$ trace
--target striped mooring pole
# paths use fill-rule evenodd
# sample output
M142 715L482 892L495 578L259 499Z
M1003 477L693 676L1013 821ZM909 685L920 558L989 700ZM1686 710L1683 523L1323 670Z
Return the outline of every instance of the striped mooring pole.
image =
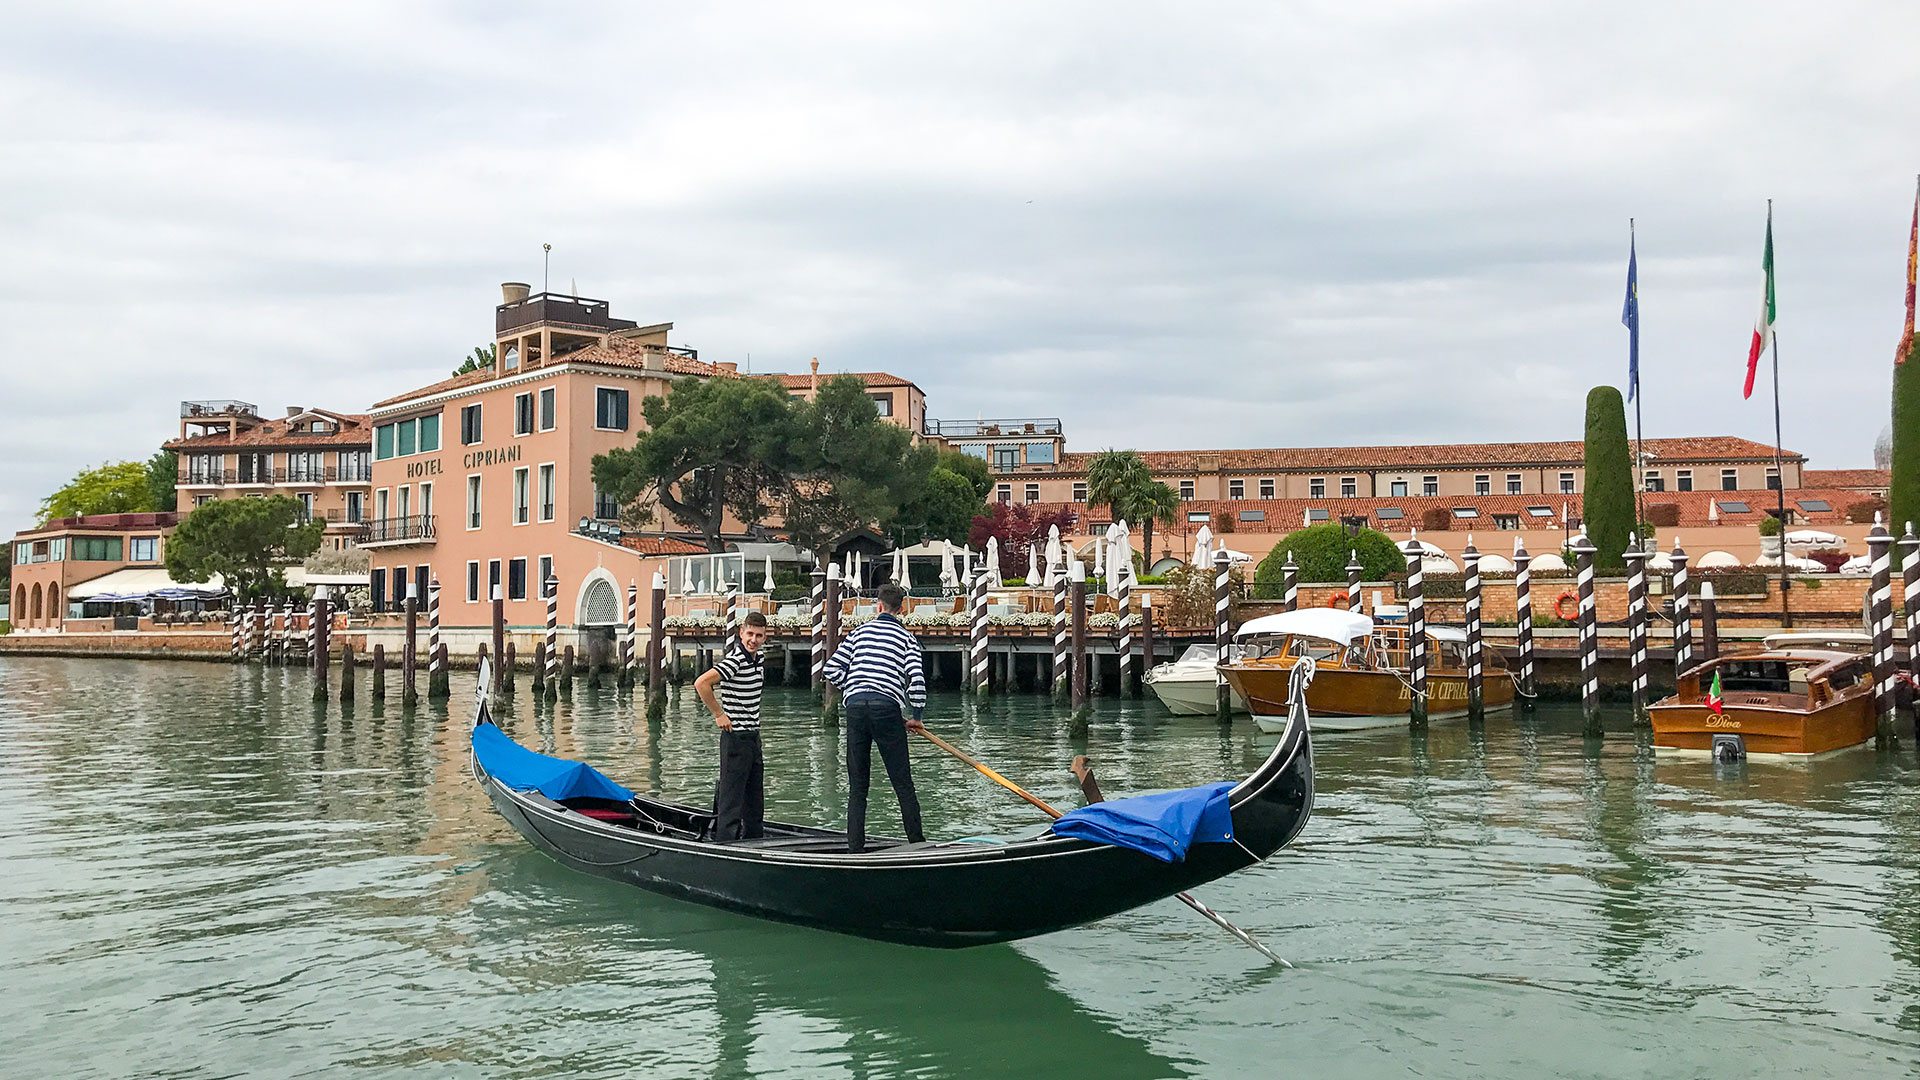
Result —
M1407 568L1407 627L1410 682L1409 703L1410 726L1423 729L1427 722L1428 662L1423 587L1423 548L1414 531L1402 549Z
M1672 598L1675 681L1693 666L1693 604L1688 569L1688 556L1677 542L1670 556L1672 571Z
M1350 613L1360 614L1363 608L1361 582L1364 569L1357 556L1357 549L1350 548L1350 560L1346 567L1347 579L1347 606Z
M1874 706L1877 719L1876 745L1886 749L1893 744L1894 734L1895 671L1890 573L1890 558L1893 539L1876 512L1874 523L1867 536L1871 567L1870 604L1871 611L1872 669L1874 681Z
M1636 534L1630 533L1629 546L1625 554L1628 577L1628 624L1631 694L1635 725L1650 724L1650 717L1646 710L1650 703L1648 661L1648 618L1646 567L1647 555Z
M417 686L416 682L418 605L417 585L409 583L404 604L404 641L402 661L402 684L401 691L403 707L411 707L417 703Z
M542 590L545 601L545 621L543 641L543 694L550 699L558 695L559 689L559 652L557 632L558 611L557 606L558 580L556 576L549 576L542 584Z
M1908 521L1899 543L1903 551L1903 601L1905 636L1910 671L1920 678L1920 536L1916 536L1913 523Z
M720 650L722 655L729 651L738 639L740 613L739 606L739 591L730 587L724 597L724 635Z
M1067 613L1068 575L1063 565L1055 576L1052 628L1054 638L1052 680L1052 694L1055 701L1066 701L1069 695L1069 629Z
M1533 620L1530 593L1530 556L1520 538L1516 537L1514 553L1516 600L1516 640L1519 668L1517 691L1527 699L1534 696L1534 653Z
M825 586L826 574L823 569L815 568L811 574L810 679L810 685L817 696L824 693L823 669L825 662Z
M312 692L312 699L317 702L327 701L329 694L329 678L331 606L326 585L314 587L310 610L309 635L310 642L309 657L314 676Z
M320 601L318 593L320 587L316 586L310 595L307 609L305 629L302 638L306 656L309 666L314 666L315 652L318 633L318 621Z
M1577 567L1579 670L1581 685L1580 697L1586 735L1599 735L1603 731L1600 720L1598 668L1599 656L1593 558L1597 551L1584 531L1572 541Z
M250 614L248 634L249 642L247 651L249 658L260 658L264 663L267 612L265 600L257 600Z
M1481 719L1484 711L1484 683L1480 554L1474 545L1473 536L1470 532L1463 554L1464 570L1464 616L1465 620L1468 685L1468 707L1470 720Z
M1063 576L1068 582L1071 629L1072 669L1071 702L1073 718L1069 733L1085 734L1090 691L1089 683L1090 665L1087 653L1087 566L1076 558L1070 558L1067 563L1067 573Z
M1214 552L1214 622L1216 653L1219 663L1224 664L1228 660L1231 638L1230 558L1224 549ZM1216 665L1216 715L1219 720L1225 722L1231 720L1232 706L1231 686L1219 672Z
M666 694L663 675L666 641L664 634L667 587L667 580L663 573L655 572L651 584L651 595L648 646L648 669L647 674L649 693L647 716L650 723L659 722L664 716Z
M635 685L637 660L635 651L638 629L638 592L637 581L631 579L626 594L626 606L620 646L620 673L617 680L618 687L630 689Z
M969 621L969 642L966 687L976 695L983 695L989 692L989 630L987 617L989 576L983 568L973 579L970 586Z
M1289 549L1286 561L1283 565L1283 594L1284 610L1290 612L1298 609L1298 568L1293 552Z
M1119 574L1117 588L1118 621L1117 626L1117 663L1120 695L1138 694L1140 688L1134 680L1132 578L1130 558Z
M268 622L266 663L271 664L282 663L284 650L284 625L286 602L277 607L269 607Z
M838 649L841 638L840 629L842 575L839 565L832 565L827 568L823 625L825 630L823 665ZM830 716L837 716L837 707L830 688L823 683L822 688L823 711Z
M430 700L440 700L450 696L450 682L445 647L441 640L440 629L440 602L441 588L436 575L430 579L428 589L428 696Z
M231 661L236 664L244 661L243 629L245 621L245 611L236 603L230 614L231 630Z

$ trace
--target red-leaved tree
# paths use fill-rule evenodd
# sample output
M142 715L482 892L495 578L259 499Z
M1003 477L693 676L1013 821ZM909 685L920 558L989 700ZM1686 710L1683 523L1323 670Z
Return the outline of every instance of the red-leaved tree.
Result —
M1030 548L1038 547L1038 557L1044 571L1045 545L1050 528L1057 525L1063 535L1070 534L1077 523L1077 515L1067 508L1039 509L1023 504L993 502L988 513L974 516L967 543L974 550L983 552L989 538L998 538L1002 577L1025 577L1028 571Z

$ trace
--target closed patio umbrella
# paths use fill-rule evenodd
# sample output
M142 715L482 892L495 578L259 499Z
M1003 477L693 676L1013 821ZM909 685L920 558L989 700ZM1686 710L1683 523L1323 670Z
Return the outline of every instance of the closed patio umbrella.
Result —
M1000 566L999 543L997 537L989 537L986 544L986 551L984 571L988 576L988 583L990 588L1001 588L1003 584Z
M763 592L770 595L774 590L774 566L771 551L765 557L763 576Z
M1203 524L1196 534L1194 554L1191 565L1197 568L1204 568L1210 566L1212 560L1211 549L1212 533L1210 528Z
M943 586L950 589L957 588L960 582L954 570L954 552L950 541L943 540L942 544L940 580Z
M1039 548L1034 545L1029 545L1029 566L1027 576L1028 587L1038 587L1042 581L1039 565Z

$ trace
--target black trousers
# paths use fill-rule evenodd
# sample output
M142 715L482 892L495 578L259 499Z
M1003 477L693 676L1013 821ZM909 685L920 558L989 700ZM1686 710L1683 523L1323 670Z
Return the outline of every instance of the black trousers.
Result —
M917 843L923 841L920 810L910 770L907 735L899 703L883 695L861 695L846 701L848 791L848 825L849 851L864 851L866 810L871 776L871 750L876 744L900 806L907 840Z
M764 818L764 766L761 742L758 732L740 732L721 730L720 735L720 766L715 799L715 818L712 839L719 841L761 838Z

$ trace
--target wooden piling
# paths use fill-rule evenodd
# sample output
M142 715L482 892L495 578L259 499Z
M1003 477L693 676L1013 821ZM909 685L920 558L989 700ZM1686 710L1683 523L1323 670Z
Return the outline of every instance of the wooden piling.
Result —
M626 594L625 618L621 630L617 684L619 688L630 690L635 684L637 671L635 651L638 623L638 593L637 582L631 579Z
M1086 631L1087 627L1085 567L1076 558L1068 562L1068 570L1071 616L1071 690L1072 718L1069 730L1076 734L1084 734L1087 728L1089 694Z
M440 599L441 587L436 575L429 581L427 602L428 618L428 696L430 700L444 700L450 696L450 678L447 664L446 649L440 635Z
M1298 568L1293 551L1289 550L1283 568L1283 592L1284 611L1295 611L1298 607ZM1148 668L1152 666L1151 660L1148 660Z
M989 693L988 678L989 625L987 616L989 575L984 568L973 577L970 588L968 661L965 668L967 688L978 697Z
M1228 662L1231 642L1230 558L1225 549L1215 551L1213 558L1214 580L1214 626L1218 663ZM1216 670L1216 716L1223 723L1231 720L1231 686Z
M1142 676L1135 688L1137 694L1143 692L1146 674L1151 672L1156 662L1152 594L1143 592L1141 599L1141 620Z
M310 627L312 643L310 650L311 663L314 673L313 701L325 702L329 697L330 662L330 643L331 603L327 597L320 595L326 586L320 586L315 589Z
M245 611L236 601L229 613L231 634L230 659L232 663L238 664L244 662L244 633Z
M501 587L497 584L491 589L492 611L492 654L497 659L505 657L505 624L504 597ZM504 664L497 662L493 666L493 693L500 694L511 677L511 673L504 669Z
M1516 596L1516 631L1519 671L1516 690L1524 698L1531 699L1535 694L1535 663L1532 609L1530 595L1530 556L1520 539L1516 536L1514 553Z
M1416 729L1424 729L1427 723L1428 657L1423 588L1423 565L1424 551L1415 532L1402 548L1407 568L1407 625L1411 688L1409 705L1410 725Z
M1068 575L1063 566L1055 576L1053 617L1052 624L1054 640L1052 676L1052 697L1057 702L1066 702L1070 696L1070 668L1069 664L1070 632L1067 608L1068 588Z
M386 660L384 645L380 643L375 643L372 648L371 673L371 695L376 700L384 699L385 689Z
M1118 614L1115 642L1119 693L1123 696L1138 693L1138 687L1134 679L1133 638L1132 566L1130 555L1118 572L1116 599Z
M647 716L650 723L658 723L664 718L666 694L662 673L662 664L666 642L664 635L667 586L664 574L656 572L651 583L650 625L648 642L649 654L648 688L649 692Z
M1703 581L1701 585L1697 603L1698 608L1700 639L1696 666L1717 659L1719 655L1719 641L1717 629L1717 603L1712 581Z
M514 694L517 681L517 651L515 641L507 640L504 647L503 659L501 666L505 672L505 676L502 682L500 692L503 697L510 697Z
M351 702L354 695L356 676L356 658L351 640L343 641L341 652L340 692L344 704Z
M1593 559L1597 551L1584 531L1572 541L1577 567L1579 666L1581 686L1580 697L1586 735L1595 736L1603 733L1600 715L1598 669L1599 657L1597 616Z
M839 566L834 565L827 567L825 584L823 625L824 636L822 664L828 661L837 650L840 640L840 614L842 591L842 578ZM837 703L831 688L822 679L819 688L823 716L837 719Z
M1645 567L1647 556L1636 534L1630 533L1629 548L1625 554L1628 574L1628 621L1631 699L1635 726L1650 726L1651 720L1646 708L1650 704L1648 660L1648 611Z
M1920 679L1920 536L1916 536L1913 521L1905 522L1905 530L1899 542L1903 557L1903 605L1905 621L1905 640L1908 653L1908 661L1910 672Z
M738 589L730 586L724 596L724 631L721 645L717 652L722 655L729 651L738 639L741 614Z
M1675 676L1676 680L1693 667L1692 595L1688 571L1688 555L1677 542L1670 556L1672 571L1672 608Z
M1470 532L1463 554L1464 572L1464 612L1466 639L1468 686L1468 712L1470 722L1484 719L1484 688L1482 610L1480 557ZM1350 578L1350 592L1358 590L1358 582ZM1352 576L1354 568L1350 565L1349 570Z
M824 699L826 687L823 672L826 656L826 569L817 567L811 572L810 651L809 684L817 698Z
M1878 723L1876 746L1889 749L1893 744L1895 707L1893 625L1890 580L1890 557L1893 540L1876 512L1874 523L1866 538L1871 562L1870 613L1874 707Z
M570 701L572 697L572 685L575 675L575 648L570 644L563 647L561 663L558 676L560 696Z
M1346 567L1347 579L1347 607L1350 612L1357 614L1362 613L1363 603L1361 586L1364 569L1357 556L1357 549L1350 547L1350 560Z
M543 667L540 680L541 692L550 699L558 693L558 672L559 652L557 632L558 611L557 606L558 584L557 578L551 575L542 582L542 590L545 603L545 624L543 641Z
M531 678L533 694L538 699L543 699L553 692L553 681L548 675L548 670L552 662L551 655L547 650L546 641L543 639L536 642L531 668Z
M403 646L401 703L403 707L411 706L417 703L416 667L417 659L417 602L411 591L404 602L404 641Z

